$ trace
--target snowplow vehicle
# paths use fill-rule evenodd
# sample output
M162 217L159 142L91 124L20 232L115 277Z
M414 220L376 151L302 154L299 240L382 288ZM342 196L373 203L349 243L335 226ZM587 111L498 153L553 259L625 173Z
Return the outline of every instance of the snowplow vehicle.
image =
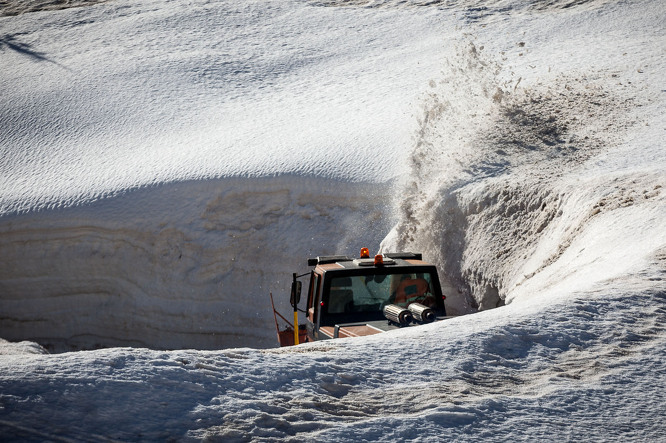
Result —
M280 347L320 340L371 335L395 329L446 319L445 297L442 293L436 267L422 260L422 254L409 252L399 253L388 253L371 258L367 248L363 248L359 258L344 256L324 256L308 259L308 265L314 267L310 272L302 275L293 274L290 303L293 308L293 324L285 317L276 311L271 294L275 322ZM310 276L305 309L297 308L301 298L302 284L300 279ZM305 314L304 324L298 324L298 311ZM282 328L278 325L278 317L287 325Z

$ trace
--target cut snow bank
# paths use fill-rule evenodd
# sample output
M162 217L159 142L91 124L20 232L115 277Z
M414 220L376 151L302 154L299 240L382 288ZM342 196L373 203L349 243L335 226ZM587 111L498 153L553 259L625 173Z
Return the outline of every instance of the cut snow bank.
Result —
M404 185L406 197L396 202L401 220L381 245L384 250L419 249L442 266L446 279L463 296L467 310L493 308L534 294L545 296L589 289L596 283L632 273L646 265L666 244L666 234L660 221L666 219L666 167L663 156L663 102L654 101L654 86L644 82L635 84L632 72L608 69L546 73L527 81L506 69L470 40L460 46L456 55L450 59L442 80L434 81L420 121L420 129L411 160L412 172Z
M5 217L0 225L0 249L5 257L13 257L0 268L2 286L0 336L14 341L29 338L55 351L114 346L214 349L243 346L268 347L277 344L268 292L274 292L277 305L287 311L291 272L305 272L307 257L343 252L356 255L359 243L375 249L392 221L383 219L386 185L350 183L303 177L277 177L260 179L227 179L178 183L137 190L88 205L33 214Z

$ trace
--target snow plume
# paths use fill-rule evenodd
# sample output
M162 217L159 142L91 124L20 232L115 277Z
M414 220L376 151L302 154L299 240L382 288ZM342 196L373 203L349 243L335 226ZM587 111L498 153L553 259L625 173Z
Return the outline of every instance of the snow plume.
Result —
M430 82L431 90L425 101L411 158L411 174L399 203L400 220L381 246L384 250L419 250L438 263L449 284L450 310L466 312L503 305L511 296L511 291L559 259L574 239L603 208L609 209L601 200L606 189L616 189L619 193L613 200L622 199L628 182L633 180L630 193L646 197L635 201L639 203L661 196L657 175L645 178L638 185L635 177L620 176L616 171L584 186L572 185L570 178L573 170L580 175L595 157L618 149L627 133L637 122L633 112L637 105L630 82L624 82L611 72L553 73L527 84L502 64L485 53L484 48L467 39L447 62L442 79Z

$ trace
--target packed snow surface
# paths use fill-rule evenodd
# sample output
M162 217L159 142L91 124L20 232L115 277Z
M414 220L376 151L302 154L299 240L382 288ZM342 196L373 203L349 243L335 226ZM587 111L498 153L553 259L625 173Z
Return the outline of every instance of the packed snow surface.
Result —
M387 440L507 440L663 441L666 375L666 154L666 9L660 0L617 2L602 0L397 1L292 0L256 1L8 1L0 5L0 224L0 376L0 435L6 440ZM447 290L447 308L458 318L360 339L335 340L277 349L268 292L285 312L291 272L306 272L306 257L336 253L356 254L361 245L382 251L415 250L438 265Z

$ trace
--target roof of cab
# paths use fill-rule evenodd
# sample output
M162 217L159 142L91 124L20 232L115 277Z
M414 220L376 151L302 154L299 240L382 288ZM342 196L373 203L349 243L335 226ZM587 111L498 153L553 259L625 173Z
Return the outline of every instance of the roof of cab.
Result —
M358 269L375 267L374 258L353 258L346 256L319 256L319 257L308 259L308 265L321 267L326 271L338 269ZM421 266L430 264L422 261L422 254L418 253L405 252L401 253L391 253L383 254L383 267Z

